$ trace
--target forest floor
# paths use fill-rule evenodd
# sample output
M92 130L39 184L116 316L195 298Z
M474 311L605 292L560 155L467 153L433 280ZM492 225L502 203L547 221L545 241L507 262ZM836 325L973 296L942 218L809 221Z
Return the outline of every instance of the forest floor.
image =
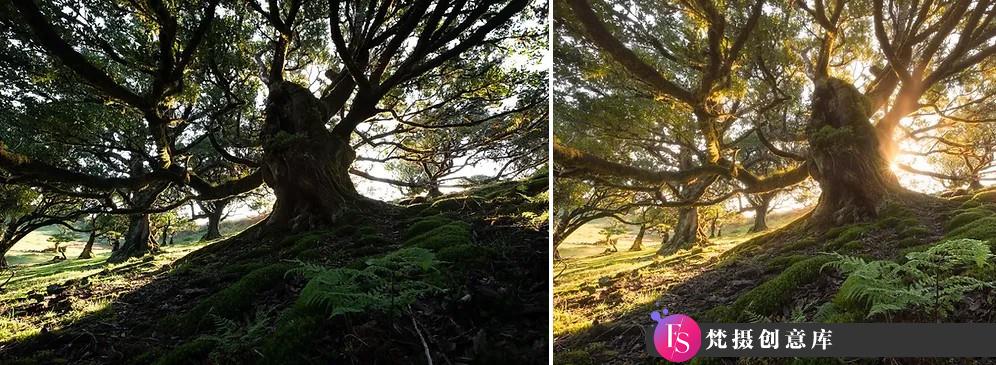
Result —
M406 206L386 204L346 214L339 224L326 230L279 236L259 235L256 227L215 243L185 243L169 246L161 253L115 265L103 264L101 258L22 267L0 302L4 317L0 322L0 362L16 364L232 364L425 363L430 358L436 363L547 363L548 321L547 181L544 175L522 181L501 183Z
M566 364L624 364L657 362L646 353L642 327L653 324L648 313L665 307L673 313L684 313L701 322L991 322L996 320L996 262L990 252L996 243L996 193L984 191L972 196L962 196L953 200L927 199L915 204L888 206L876 220L818 231L805 225L807 216L775 222L769 231L751 235L737 233L667 257L656 257L653 247L640 251L570 258L554 264L554 340L555 362ZM976 279L984 284L956 289L946 297L888 299L865 295L868 284L892 293L915 293L915 283L936 280L939 286L958 287L958 283ZM935 277L895 277L871 271L875 268L910 267L910 262L925 258L951 265ZM855 363L850 360L814 359L697 359L697 363ZM870 359L863 363L972 363L972 360ZM842 286L856 269L871 281L852 280ZM984 253L970 249L981 246Z

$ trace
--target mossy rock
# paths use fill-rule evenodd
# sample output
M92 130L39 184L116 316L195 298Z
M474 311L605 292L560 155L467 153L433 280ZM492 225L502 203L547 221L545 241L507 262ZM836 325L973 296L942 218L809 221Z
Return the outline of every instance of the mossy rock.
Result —
M985 206L983 203L975 200L969 200L964 202L960 205L958 209L961 210Z
M816 245L820 242L813 238L804 238L785 244L783 247L783 251L795 251L802 250Z
M403 239L408 240L415 237L439 227L452 223L455 220L441 215L432 215L430 216L415 219L402 235Z
M352 236L358 232L358 227L354 225L344 223L336 228L335 235L342 237Z
M852 253L857 252L865 248L865 244L860 241L852 241L842 245L838 251L844 253Z
M493 257L498 253L493 248L472 244L458 244L440 248L436 254L436 258L441 261L450 263L451 265L463 268L473 267L487 264L491 262Z
M233 319L251 309L252 305L258 294L275 286L283 281L285 273L295 266L289 263L278 263L254 270L238 281L205 299L185 315L181 323L180 331L187 333L198 331L208 320L207 315L211 314L226 318Z
M905 238L924 238L928 237L931 233L927 227L920 225L911 225L906 227L899 232L899 236Z
M961 210L945 224L945 230L949 231L957 229L983 218L995 215L992 211L982 207L976 207Z
M243 275L250 272L268 265L266 263L258 262L251 262L247 263L234 264L225 266L222 272L226 274L234 274Z
M257 363L262 364L286 364L291 363L302 364L310 363L307 357L315 351L314 344L325 324L325 317L320 314L306 310L298 306L294 306L284 311L278 319L276 328L273 333L267 336L261 347L262 359Z
M183 344L174 349L162 357L153 364L157 365L182 365L200 363L205 359L218 344L216 340L201 337Z
M974 221L970 224L966 224L958 228L948 232L945 236L945 240L970 238L987 241L991 244L996 243L996 216L988 216Z
M905 248L917 246L922 244L922 240L915 237L906 237L899 240L895 241L895 246L899 248Z
M316 260L321 259L322 255L321 250L317 248L310 249L304 250L296 254L295 258L305 261L312 261Z
M836 237L827 243L826 247L830 249L835 249L843 247L846 244L859 239L869 232L873 225L869 224L856 224L837 228L827 232L827 237Z
M369 226L362 226L357 229L356 235L365 236L379 235L380 232L375 227Z
M405 244L433 250L439 250L445 247L470 243L471 241L471 230L470 225L464 222L455 221L449 224L437 227L412 238L408 240Z
M731 322L736 320L737 313L734 313L730 306L724 305L719 305L708 310L704 312L699 316L701 321L716 322L716 323L727 322Z
M731 318L738 321L747 320L746 313L754 313L760 315L773 315L792 302L793 296L799 287L815 280L819 277L822 266L832 260L830 256L821 255L794 263L778 275L750 290L735 301L731 307Z
M387 239L376 233L372 234L367 234L363 235L356 239L356 243L361 246L382 246L390 244L392 242Z
M982 191L977 193L973 195L971 200L983 202L996 203L996 190L988 190Z
M767 265L768 271L779 271L795 263L803 260L809 257L808 255L795 254L791 255L778 256L768 261Z

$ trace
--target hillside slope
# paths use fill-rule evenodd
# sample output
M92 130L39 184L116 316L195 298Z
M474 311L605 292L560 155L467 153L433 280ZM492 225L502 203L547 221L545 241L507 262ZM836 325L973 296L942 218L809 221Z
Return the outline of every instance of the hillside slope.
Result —
M427 356L437 363L547 363L548 260L546 215L548 182L544 175L522 181L501 183L409 206L381 204L375 208L347 213L339 224L327 230L280 237L257 237L257 227L198 250L176 262L145 274L151 280L119 297L104 309L85 316L68 326L0 345L0 353L12 363L133 364L230 364L427 363ZM32 298L19 298L12 315L58 315L58 308L45 305L40 313ZM86 297L92 279L68 281L60 291L68 296Z
M993 255L996 243L996 191L984 191L951 199L925 199L922 205L887 207L876 220L818 231L806 226L806 215L778 229L730 246L718 245L687 250L663 259L638 254L641 265L607 273L596 281L561 288L563 278L555 282L560 318L556 318L554 346L558 364L620 364L645 363L648 359L640 327L651 323L648 312L664 307L675 313L685 313L701 322L996 322L996 260ZM925 359L901 359L900 363L960 363ZM789 363L791 359L759 359L739 363ZM592 259L580 262L620 267L624 266ZM820 360L824 363L840 363L844 360ZM594 321L580 321L583 316Z

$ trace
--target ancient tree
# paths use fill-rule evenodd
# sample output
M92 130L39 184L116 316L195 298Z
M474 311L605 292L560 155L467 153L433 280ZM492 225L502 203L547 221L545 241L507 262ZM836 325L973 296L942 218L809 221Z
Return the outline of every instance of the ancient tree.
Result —
M517 135L524 129L535 135L546 119L531 106L544 105L540 71L506 63L512 52L526 53L523 64L534 61L525 50L542 48L543 32L527 19L542 18L546 8L521 0L495 2L403 1L348 2L307 0L265 1L140 1L123 3L15 0L1 6L0 29L9 41L1 48L0 75L10 90L2 95L4 128L0 128L0 169L5 183L100 196L101 211L130 216L122 247L110 257L115 262L156 250L148 215L171 210L192 200L217 208L222 202L266 184L277 197L263 233L307 230L336 223L343 210L377 206L357 192L349 175L360 148L378 151L420 130L483 126ZM535 140L507 149L512 156L536 148ZM463 144L478 144L479 134L464 139ZM467 111L464 119L454 117L459 110ZM418 119L431 113L439 118Z
M915 204L925 198L902 187L891 167L900 150L896 135L910 126L913 113L950 101L961 105L980 95L980 78L989 68L996 50L992 3L966 1L896 3L816 0L782 3L759 0L725 2L701 1L666 3L638 1L627 7L615 7L602 1L564 0L555 2L555 14L562 30L559 42L579 48L578 55L561 68L575 68L584 77L568 78L598 103L627 94L663 111L659 113L674 130L690 132L659 137L642 131L647 125L663 123L632 115L621 115L632 127L624 126L613 135L570 135L554 144L555 162L592 175L622 179L631 189L662 190L668 201L691 206L724 191L759 195L792 186L812 177L822 190L818 203L806 221L809 227L825 227L873 219L888 203ZM740 153L751 134L784 163L774 172L756 168ZM652 155L675 153L684 144L692 149L691 163L656 164ZM596 138L602 143L622 143L624 148L644 150L648 158L632 153L622 156L591 147ZM667 194L668 187L679 184L706 186L686 194ZM580 125L588 130L595 124L620 123L591 118ZM565 108L582 109L586 104L564 99ZM941 117L939 130L960 122ZM967 98L948 90L973 90Z

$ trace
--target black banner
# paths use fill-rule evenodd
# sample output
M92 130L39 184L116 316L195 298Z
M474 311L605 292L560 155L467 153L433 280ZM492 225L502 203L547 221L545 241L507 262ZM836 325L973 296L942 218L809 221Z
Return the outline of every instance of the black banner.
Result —
M700 345L695 357L919 357L996 357L996 323L845 323L837 324L806 323L699 323ZM655 326L649 326L646 332L648 353L661 357L654 345Z

